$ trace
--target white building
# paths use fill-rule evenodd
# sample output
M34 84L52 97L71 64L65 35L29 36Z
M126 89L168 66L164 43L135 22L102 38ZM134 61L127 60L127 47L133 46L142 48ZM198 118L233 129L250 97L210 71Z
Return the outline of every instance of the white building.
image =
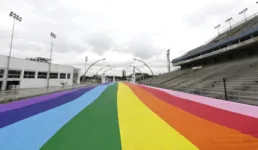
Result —
M16 85L18 89L19 88L40 88L47 87L47 80L49 64L47 63L39 62L28 60L11 57L9 71L8 73L7 86L5 87L9 87L11 85ZM51 65L49 86L63 86L61 85L62 81L66 85L79 84L80 80L80 69L69 66L63 65L53 64ZM5 73L7 73L7 69L6 69L8 57L0 55L0 87L4 86L3 85L4 77Z

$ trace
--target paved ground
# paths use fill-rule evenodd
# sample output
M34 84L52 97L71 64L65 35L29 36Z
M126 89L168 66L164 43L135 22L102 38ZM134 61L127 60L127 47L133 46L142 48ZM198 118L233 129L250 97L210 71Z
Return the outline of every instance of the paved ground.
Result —
M235 103L178 92L138 85L122 82L84 88L36 97L26 100L0 105L0 150L15 150L19 149L30 150L42 149L51 150L72 150L70 149L80 150L172 150L257 150L258 144L258 107Z
M4 91L0 91L0 104L3 103L7 103L13 101L15 101L28 98L30 97L42 95L46 94L51 93L68 90L71 89L78 88L86 86L94 85L94 84L89 82L89 83L73 85L74 86L64 86L63 88L61 87L50 87L49 89L45 88L41 88L25 89L20 89Z

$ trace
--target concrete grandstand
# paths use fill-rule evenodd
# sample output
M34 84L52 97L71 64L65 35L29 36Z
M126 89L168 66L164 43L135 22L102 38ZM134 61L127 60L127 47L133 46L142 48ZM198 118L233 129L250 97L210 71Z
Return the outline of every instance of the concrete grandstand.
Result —
M226 78L226 89L228 97L228 100L253 105L258 105L258 47L258 16L256 14L240 22L231 28L220 34L207 43L190 51L184 55L171 61L175 67L180 65L181 69L157 77L152 80L152 86L160 87L175 90L201 95L221 99L225 99L225 94L224 89L223 78ZM140 84L149 84L149 80L142 80Z

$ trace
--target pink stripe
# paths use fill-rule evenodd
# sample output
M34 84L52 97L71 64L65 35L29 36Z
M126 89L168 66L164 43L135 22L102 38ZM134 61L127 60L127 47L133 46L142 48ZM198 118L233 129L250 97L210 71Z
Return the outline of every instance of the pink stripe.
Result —
M152 88L161 90L166 92L177 97L184 98L184 99L200 103L210 106L229 111L252 117L257 118L258 118L258 107L244 104L238 103L222 100L212 98L196 95L186 93L175 91L159 88L154 87L150 87ZM146 85L141 85L144 86ZM148 85L147 87L149 87Z

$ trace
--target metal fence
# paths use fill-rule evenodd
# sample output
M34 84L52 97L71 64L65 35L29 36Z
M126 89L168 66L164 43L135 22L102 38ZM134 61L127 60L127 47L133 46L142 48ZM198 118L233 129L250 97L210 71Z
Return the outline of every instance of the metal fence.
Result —
M232 90L227 90L227 100L229 101L242 103L254 105L258 106L258 96L250 94L245 91L238 90L240 91ZM209 89L209 90L205 88L194 89L184 88L173 88L173 87L169 89L171 89L173 90L187 93L192 94L208 97L224 100L226 100L226 95L225 97L224 89L222 89L219 91L217 91L215 92ZM254 93L256 92L254 91L253 91Z

